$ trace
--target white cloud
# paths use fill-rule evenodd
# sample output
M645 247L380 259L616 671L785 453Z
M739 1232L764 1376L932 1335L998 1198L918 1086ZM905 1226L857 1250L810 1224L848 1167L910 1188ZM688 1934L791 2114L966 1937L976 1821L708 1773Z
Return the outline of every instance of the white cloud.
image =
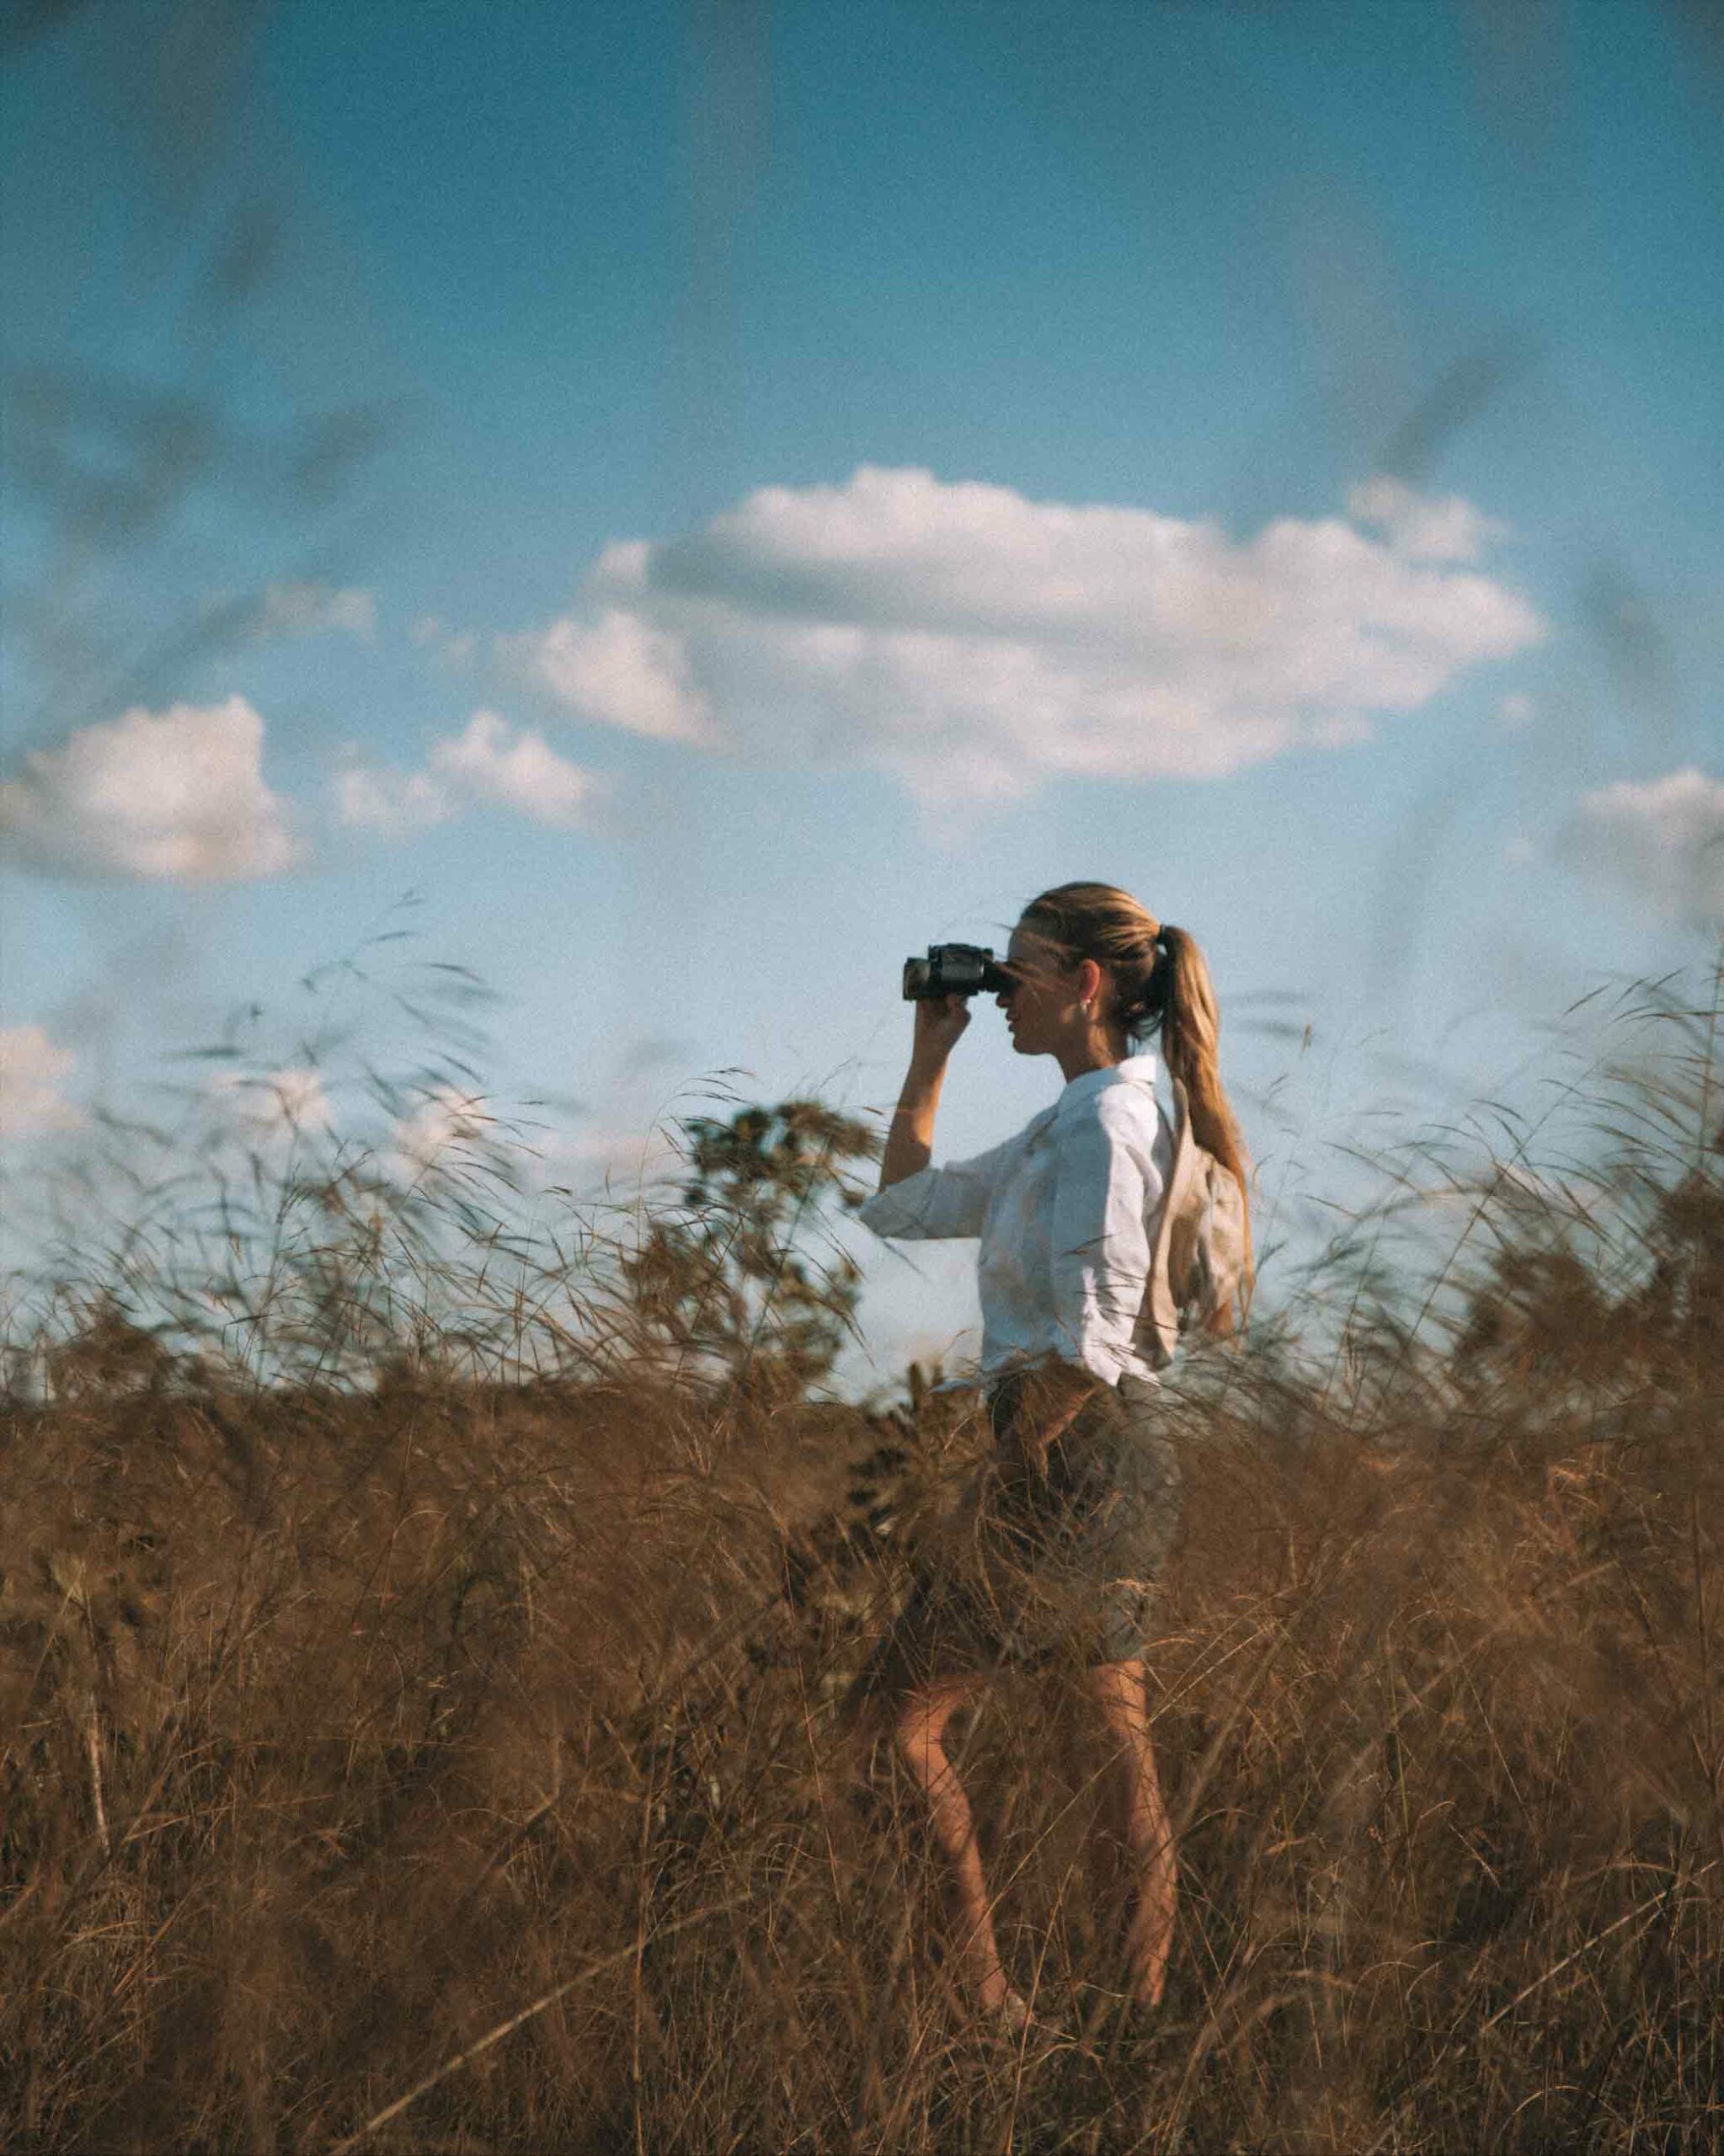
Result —
M1489 542L1505 534L1507 526L1486 516L1462 497L1431 498L1423 496L1397 478L1380 474L1352 488L1348 499L1348 513L1358 521L1381 529L1396 551L1409 560L1434 563L1476 563Z
M554 753L538 734L526 731L512 737L512 728L494 712L477 711L462 734L436 744L430 755L431 770L455 792L512 808L534 820L566 827L578 824L600 783L595 776Z
M337 775L334 789L336 815L344 824L398 838L447 819L464 806L478 801L507 808L535 821L564 828L577 827L605 788L605 781L557 754L536 732L515 730L494 712L477 710L463 732L433 745L426 771L410 773L355 766Z
M335 813L340 823L392 838L404 837L449 819L456 805L447 787L428 772L407 773L393 770L354 766L339 772L332 783Z
M665 1033L646 1033L620 1045L605 1070L583 1069L581 1097L548 1104L552 1116L531 1134L540 1183L568 1187L577 1197L627 1203L644 1192L688 1182L689 1145L679 1126L691 1114L711 1113L720 1102L734 1110L728 1083L714 1092L697 1076L697 1043Z
M442 1085L434 1088L417 1108L398 1120L393 1134L393 1147L398 1166L411 1177L419 1177L441 1165L451 1150L465 1147L483 1139L497 1125L483 1095L467 1093L452 1086Z
M29 751L19 776L0 785L0 843L29 866L76 875L199 883L262 878L281 873L300 859L301 851L287 828L284 805L264 783L260 771L264 722L243 696L206 707L178 703L158 714L135 707L116 719L78 728L59 749Z
M618 1123L542 1135L535 1141L540 1158L536 1177L542 1185L566 1187L579 1199L624 1203L684 1184L688 1177L687 1155L673 1133L659 1123L649 1127Z
M422 648L429 649L435 658L456 668L466 665L472 659L478 639L474 631L456 631L435 614L426 614L415 622L410 632L412 641Z
M1647 782L1620 782L1586 795L1561 834L1560 849L1571 865L1583 873L1603 874L1658 910L1710 929L1724 921L1724 782L1690 766Z
M261 637L310 634L334 631L368 637L375 632L376 616L375 597L370 590L358 587L339 588L315 581L271 582L265 589L255 632Z
M264 1073L222 1072L212 1082L212 1088L244 1134L261 1137L326 1131L332 1126L332 1112L321 1074L316 1068L284 1068Z
M536 638L506 640L529 676L556 698L593 718L639 734L672 739L699 740L710 728L713 715L706 697L691 682L682 645L675 635L656 628L641 614L621 606L606 606L589 620L561 619ZM644 554L638 545L609 548L600 563L600 579L619 574L625 560Z
M73 1054L52 1043L41 1027L34 1024L0 1028L0 1138L36 1131L77 1128L84 1120L83 1114L61 1097L59 1086L76 1063Z
M842 486L762 488L690 536L608 547L595 566L578 609L537 635L505 640L505 656L542 689L585 718L768 762L851 763L889 771L924 804L1018 798L1059 773L1116 778L1225 776L1298 745L1356 739L1375 715L1418 709L1470 664L1509 656L1544 632L1534 608L1497 581L1460 565L1493 528L1465 502L1421 504L1396 482L1377 482L1364 500L1381 538L1342 518L1280 520L1237 542L1219 527L1132 508L1033 502L1002 486L942 483L926 471L862 467Z

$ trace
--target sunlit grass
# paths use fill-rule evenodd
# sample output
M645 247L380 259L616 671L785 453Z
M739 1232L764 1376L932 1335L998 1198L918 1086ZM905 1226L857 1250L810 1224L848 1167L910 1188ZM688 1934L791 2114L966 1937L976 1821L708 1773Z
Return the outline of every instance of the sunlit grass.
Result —
M689 1189L646 1209L552 1203L526 1129L477 1118L422 1159L378 1137L461 1074L421 1065L365 1144L328 1128L163 1134L173 1177L102 1189L109 1240L62 1241L15 1296L1 1518L0 2111L8 2145L45 2148L1679 2150L1724 2137L1724 1734L1718 1687L1724 1231L1716 980L1624 997L1569 1093L1560 1148L1485 1113L1382 1161L1385 1198L1280 1299L1246 1349L1193 1361L1173 1396L1192 1505L1153 1667L1158 1753L1181 1833L1182 1902L1167 2004L1152 2020L1124 2008L1118 1865L1090 1860L1102 1760L1074 1700L1014 1684L961 1737L1011 1970L1072 2041L1024 2054L974 2031L943 1951L939 1883L908 1784L842 1710L846 1688L979 1439L969 1403L925 1388L883 1414L819 1396L856 1287L822 1233L867 1137L816 1103L691 1125Z

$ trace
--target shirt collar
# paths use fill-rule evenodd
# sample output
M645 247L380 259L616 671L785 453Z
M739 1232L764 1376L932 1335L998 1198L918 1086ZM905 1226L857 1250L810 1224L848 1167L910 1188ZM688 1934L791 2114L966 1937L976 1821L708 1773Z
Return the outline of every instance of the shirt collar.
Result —
M1127 1057L1120 1064L1086 1072L1068 1081L1055 1102L1033 1118L1027 1129L1033 1138L1038 1138L1064 1111L1113 1084L1136 1084L1154 1093L1158 1059L1153 1053L1146 1052Z
M1153 1053L1145 1052L1129 1056L1118 1064L1084 1072L1067 1082L1055 1104L1056 1110L1063 1110L1109 1086L1124 1083L1140 1085L1153 1091L1158 1060Z

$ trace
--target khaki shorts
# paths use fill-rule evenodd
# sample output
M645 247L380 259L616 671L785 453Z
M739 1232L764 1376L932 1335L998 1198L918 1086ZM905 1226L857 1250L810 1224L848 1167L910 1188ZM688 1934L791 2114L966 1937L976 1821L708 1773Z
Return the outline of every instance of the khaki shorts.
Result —
M946 1531L918 1564L909 1600L863 1671L855 1690L862 1700L891 1699L942 1676L1062 1663L1078 1668L1140 1658L1156 1634L1158 1582L1180 1531L1182 1478L1176 1449L1163 1423L1160 1387L1126 1374L1113 1390L1097 1387L1041 1465L1022 1427L1022 1384L1010 1377L990 1389L987 1399L995 1448L972 1478Z

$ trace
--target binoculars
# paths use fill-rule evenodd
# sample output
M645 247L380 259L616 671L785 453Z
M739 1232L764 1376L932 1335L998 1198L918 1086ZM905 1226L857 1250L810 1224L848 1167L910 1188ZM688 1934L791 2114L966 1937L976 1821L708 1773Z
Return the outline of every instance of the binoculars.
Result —
M904 963L902 994L905 1000L929 1000L953 994L969 996L981 993L1008 992L1014 985L1013 977L995 961L991 948L958 943L931 945L926 958L909 958Z

